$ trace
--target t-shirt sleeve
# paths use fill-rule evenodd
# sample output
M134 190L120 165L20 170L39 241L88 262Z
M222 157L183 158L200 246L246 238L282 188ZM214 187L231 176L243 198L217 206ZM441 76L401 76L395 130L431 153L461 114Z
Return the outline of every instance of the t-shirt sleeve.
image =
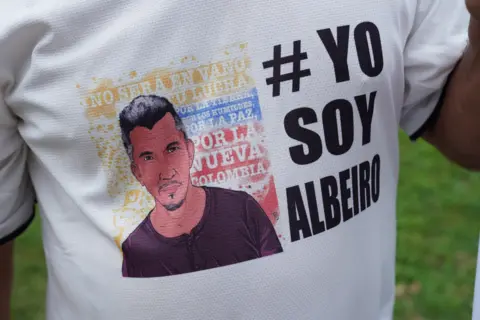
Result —
M401 113L400 126L413 140L419 138L424 132L429 122L435 120L440 108L445 86L450 75L468 45L468 29L469 15L464 0L417 0L414 21L404 49L405 87L404 103Z
M0 73L0 116L0 245L12 240L26 229L32 220L34 212L34 194L26 166L27 163L28 149L20 135L17 129L18 120L5 103L3 93L7 86L6 82L2 82L2 74Z

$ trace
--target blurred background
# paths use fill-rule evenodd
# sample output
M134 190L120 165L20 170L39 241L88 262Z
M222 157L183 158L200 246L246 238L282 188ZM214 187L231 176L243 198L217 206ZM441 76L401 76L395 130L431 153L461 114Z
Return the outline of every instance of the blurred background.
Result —
M471 319L476 262L478 246L480 211L480 175L467 172L446 161L431 147L422 141L412 144L405 135L401 133L401 165L398 204L397 281L395 319L422 320L456 320ZM15 264L15 275L13 301L13 320L44 320L44 312L46 273L40 233L40 222L38 216L31 227L16 241Z

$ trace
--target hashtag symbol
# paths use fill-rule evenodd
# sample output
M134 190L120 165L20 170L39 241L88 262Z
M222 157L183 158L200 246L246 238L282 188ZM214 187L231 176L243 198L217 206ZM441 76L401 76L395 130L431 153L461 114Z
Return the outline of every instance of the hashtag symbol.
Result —
M272 85L272 93L273 97L279 96L280 94L281 83L287 81L292 81L292 92L298 92L300 89L300 79L311 75L310 69L301 69L301 61L308 59L307 52L301 52L301 40L293 41L293 54L288 56L282 57L281 52L281 45L274 46L273 51L273 59L268 61L263 62L264 69L273 68L273 73L272 77L266 79L267 85ZM283 74L281 72L281 65L292 63L292 72Z

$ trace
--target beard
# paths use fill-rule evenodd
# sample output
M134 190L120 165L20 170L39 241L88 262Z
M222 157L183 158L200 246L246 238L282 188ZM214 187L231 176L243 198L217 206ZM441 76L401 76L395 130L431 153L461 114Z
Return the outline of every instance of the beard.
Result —
M171 204L166 204L162 206L168 211L174 211L180 208L183 204L185 200L184 198L177 203Z

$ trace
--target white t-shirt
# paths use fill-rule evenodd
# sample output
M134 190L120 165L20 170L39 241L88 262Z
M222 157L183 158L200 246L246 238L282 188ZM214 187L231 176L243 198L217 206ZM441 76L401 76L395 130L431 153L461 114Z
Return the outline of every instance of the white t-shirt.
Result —
M480 239L479 242L479 246L478 250L476 276L474 293L473 312L473 320L480 320Z
M415 138L436 108L448 76L466 47L468 15L463 0L365 0L241 1L141 0L37 1L15 0L0 3L0 218L0 238L11 239L29 224L35 193L43 223L43 239L48 267L47 320L140 319L302 319L391 319L393 310L396 224L395 212L398 171L398 127Z

